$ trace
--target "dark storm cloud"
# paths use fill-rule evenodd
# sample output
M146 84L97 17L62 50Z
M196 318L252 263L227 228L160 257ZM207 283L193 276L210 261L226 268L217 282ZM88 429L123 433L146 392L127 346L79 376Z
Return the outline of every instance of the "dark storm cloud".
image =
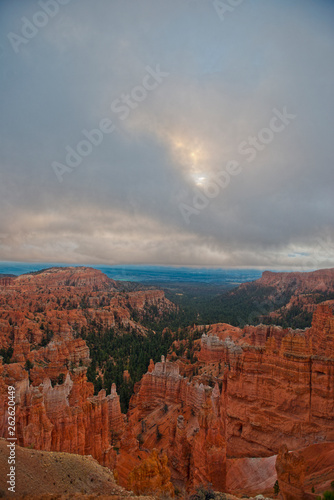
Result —
M333 157L332 134L334 122L333 8L330 2L246 0L220 20L212 1L158 1L54 0L49 2L18 1L1 2L1 109L0 204L0 260L26 260L89 263L151 263L213 266L312 267L333 266ZM240 146L269 126L274 109L283 112L284 107L296 117L248 162L250 154L240 154ZM194 207L194 198L206 192L211 179L233 160L239 163L242 171L186 221L179 207ZM67 147L75 149L88 133L106 119L113 122L113 130L94 146L75 169L66 162ZM52 167L55 161L67 167L60 183ZM42 23L46 25L33 29L29 39L29 22ZM159 67L164 76L159 79Z

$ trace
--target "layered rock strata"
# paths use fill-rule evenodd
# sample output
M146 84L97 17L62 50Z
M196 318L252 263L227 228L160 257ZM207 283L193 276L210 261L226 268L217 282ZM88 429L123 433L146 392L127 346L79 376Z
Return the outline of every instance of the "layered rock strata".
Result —
M192 385L186 378L179 376L178 364L167 362L162 356L162 361L155 364L151 363L148 371L138 386L136 393L131 400L127 428L136 438L139 447L144 450L157 448L167 454L173 480L176 484L192 486L205 483L210 478L214 488L220 491L225 489L226 446L224 434L224 419L221 414L219 391L218 386L213 388L197 383ZM121 484L127 485L129 471L124 466L127 460L128 448L124 450L122 444L117 464Z
M64 451L72 453L91 455L103 465L113 466L115 453L111 445L110 431L113 429L121 434L124 426L124 421L115 385L111 388L111 394L107 396L105 391L101 390L97 396L93 395L94 391L93 384L86 381L86 367L75 368L72 373L68 372L63 383L52 386L49 378L45 378L40 385L34 386L30 383L26 372L18 365L0 365L3 380L6 386L13 385L16 389L16 422L17 444L39 450L54 451ZM3 437L7 437L8 429L8 412L4 390L0 410L0 432Z
M270 478L275 478L273 457L286 445L284 460L292 460L286 453L326 442L334 442L334 363L333 348L334 344L333 313L329 305L320 305L314 317L312 328L304 331L269 327L246 327L240 332L217 331L202 335L199 360L192 370L200 374L193 376L193 381L179 375L179 363L162 362L155 365L151 362L148 372L137 386L128 416L128 429L140 450L159 449L167 454L174 484L186 485L189 490L197 484L211 482L217 490L223 491L237 483L230 473L228 482L224 476L229 461L245 460L245 468L249 467L246 461L254 458L269 460L268 475L262 474L263 489L267 491ZM304 480L300 475L300 484L287 474L297 492ZM120 480L126 484L128 471L123 467ZM200 381L208 380L210 374L210 386ZM278 463L283 460L282 450ZM334 461L331 469L334 475ZM122 458L122 445L119 453Z

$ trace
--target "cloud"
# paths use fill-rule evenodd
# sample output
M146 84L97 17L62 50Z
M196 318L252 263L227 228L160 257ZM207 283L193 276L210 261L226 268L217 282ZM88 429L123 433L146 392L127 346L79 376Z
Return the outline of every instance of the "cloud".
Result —
M70 1L15 54L5 34L12 32L21 33L23 16L31 20L40 6L29 0L24 2L1 2L2 62L1 89L6 98L1 102L0 205L0 260L47 261L82 263L151 263L185 265L280 268L329 267L334 265L333 248L334 236L332 131L334 124L333 6L331 2L299 1L245 1L221 22L211 2L153 0L112 2ZM115 129L59 183L51 166L54 161L65 162L67 145L74 149L84 138L82 131L96 129L103 118L112 119ZM180 209L181 202L192 207L194 196L205 189L205 183L233 160L238 161L243 170L186 224ZM270 121L274 108L282 110L284 106L297 118L249 162L239 151L240 143L256 136ZM121 102L142 84L148 68L158 66L170 74L141 100L132 101L126 120L110 108L117 98Z

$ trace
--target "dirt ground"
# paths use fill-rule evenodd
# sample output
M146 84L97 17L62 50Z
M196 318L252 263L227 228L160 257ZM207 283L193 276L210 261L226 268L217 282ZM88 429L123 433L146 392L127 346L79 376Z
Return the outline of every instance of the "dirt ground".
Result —
M137 499L148 500L154 497L135 497L133 493L125 490L116 484L112 472L107 468L102 466L92 457L59 452L47 452L24 448L16 446L15 469L15 493L8 491L7 476L10 467L8 463L9 450L7 446L8 442L1 438L0 443L0 497L8 498L43 499L64 499L80 498L93 499L97 497L101 499L112 499L133 500Z

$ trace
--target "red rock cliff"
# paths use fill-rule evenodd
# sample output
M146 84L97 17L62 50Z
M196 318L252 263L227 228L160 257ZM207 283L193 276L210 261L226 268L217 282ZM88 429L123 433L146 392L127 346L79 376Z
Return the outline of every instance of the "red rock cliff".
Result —
M211 482L214 488L223 491L225 487L225 478L226 456L224 426L221 413L219 391L218 386L213 389L202 384L190 384L188 380L180 376L177 364L166 362L164 357L161 362L156 364L154 368L150 364L150 369L137 387L136 392L131 401L128 417L128 432L137 437L133 445L133 449L129 448L127 443L121 447L117 465L121 484L127 485L130 471L126 466L128 462L128 454L134 455L135 450L139 448L151 450L155 448L163 451L167 454L172 477L175 483L189 487L204 483Z
M86 380L86 367L74 368L72 372L68 372L63 383L52 386L49 378L44 378L43 382L36 386L30 384L27 374L18 363L2 366L2 375L5 387L13 384L16 388L16 397L17 407L16 420L18 444L26 447L31 446L37 449L51 451L63 451L81 454L90 454L102 464L110 466L114 463L114 453L111 443L111 431L122 433L123 421L119 401L114 385L108 397L103 389L97 396L93 396L93 385ZM5 393L3 389L0 413L0 429L2 437L6 437L8 416L5 401Z

